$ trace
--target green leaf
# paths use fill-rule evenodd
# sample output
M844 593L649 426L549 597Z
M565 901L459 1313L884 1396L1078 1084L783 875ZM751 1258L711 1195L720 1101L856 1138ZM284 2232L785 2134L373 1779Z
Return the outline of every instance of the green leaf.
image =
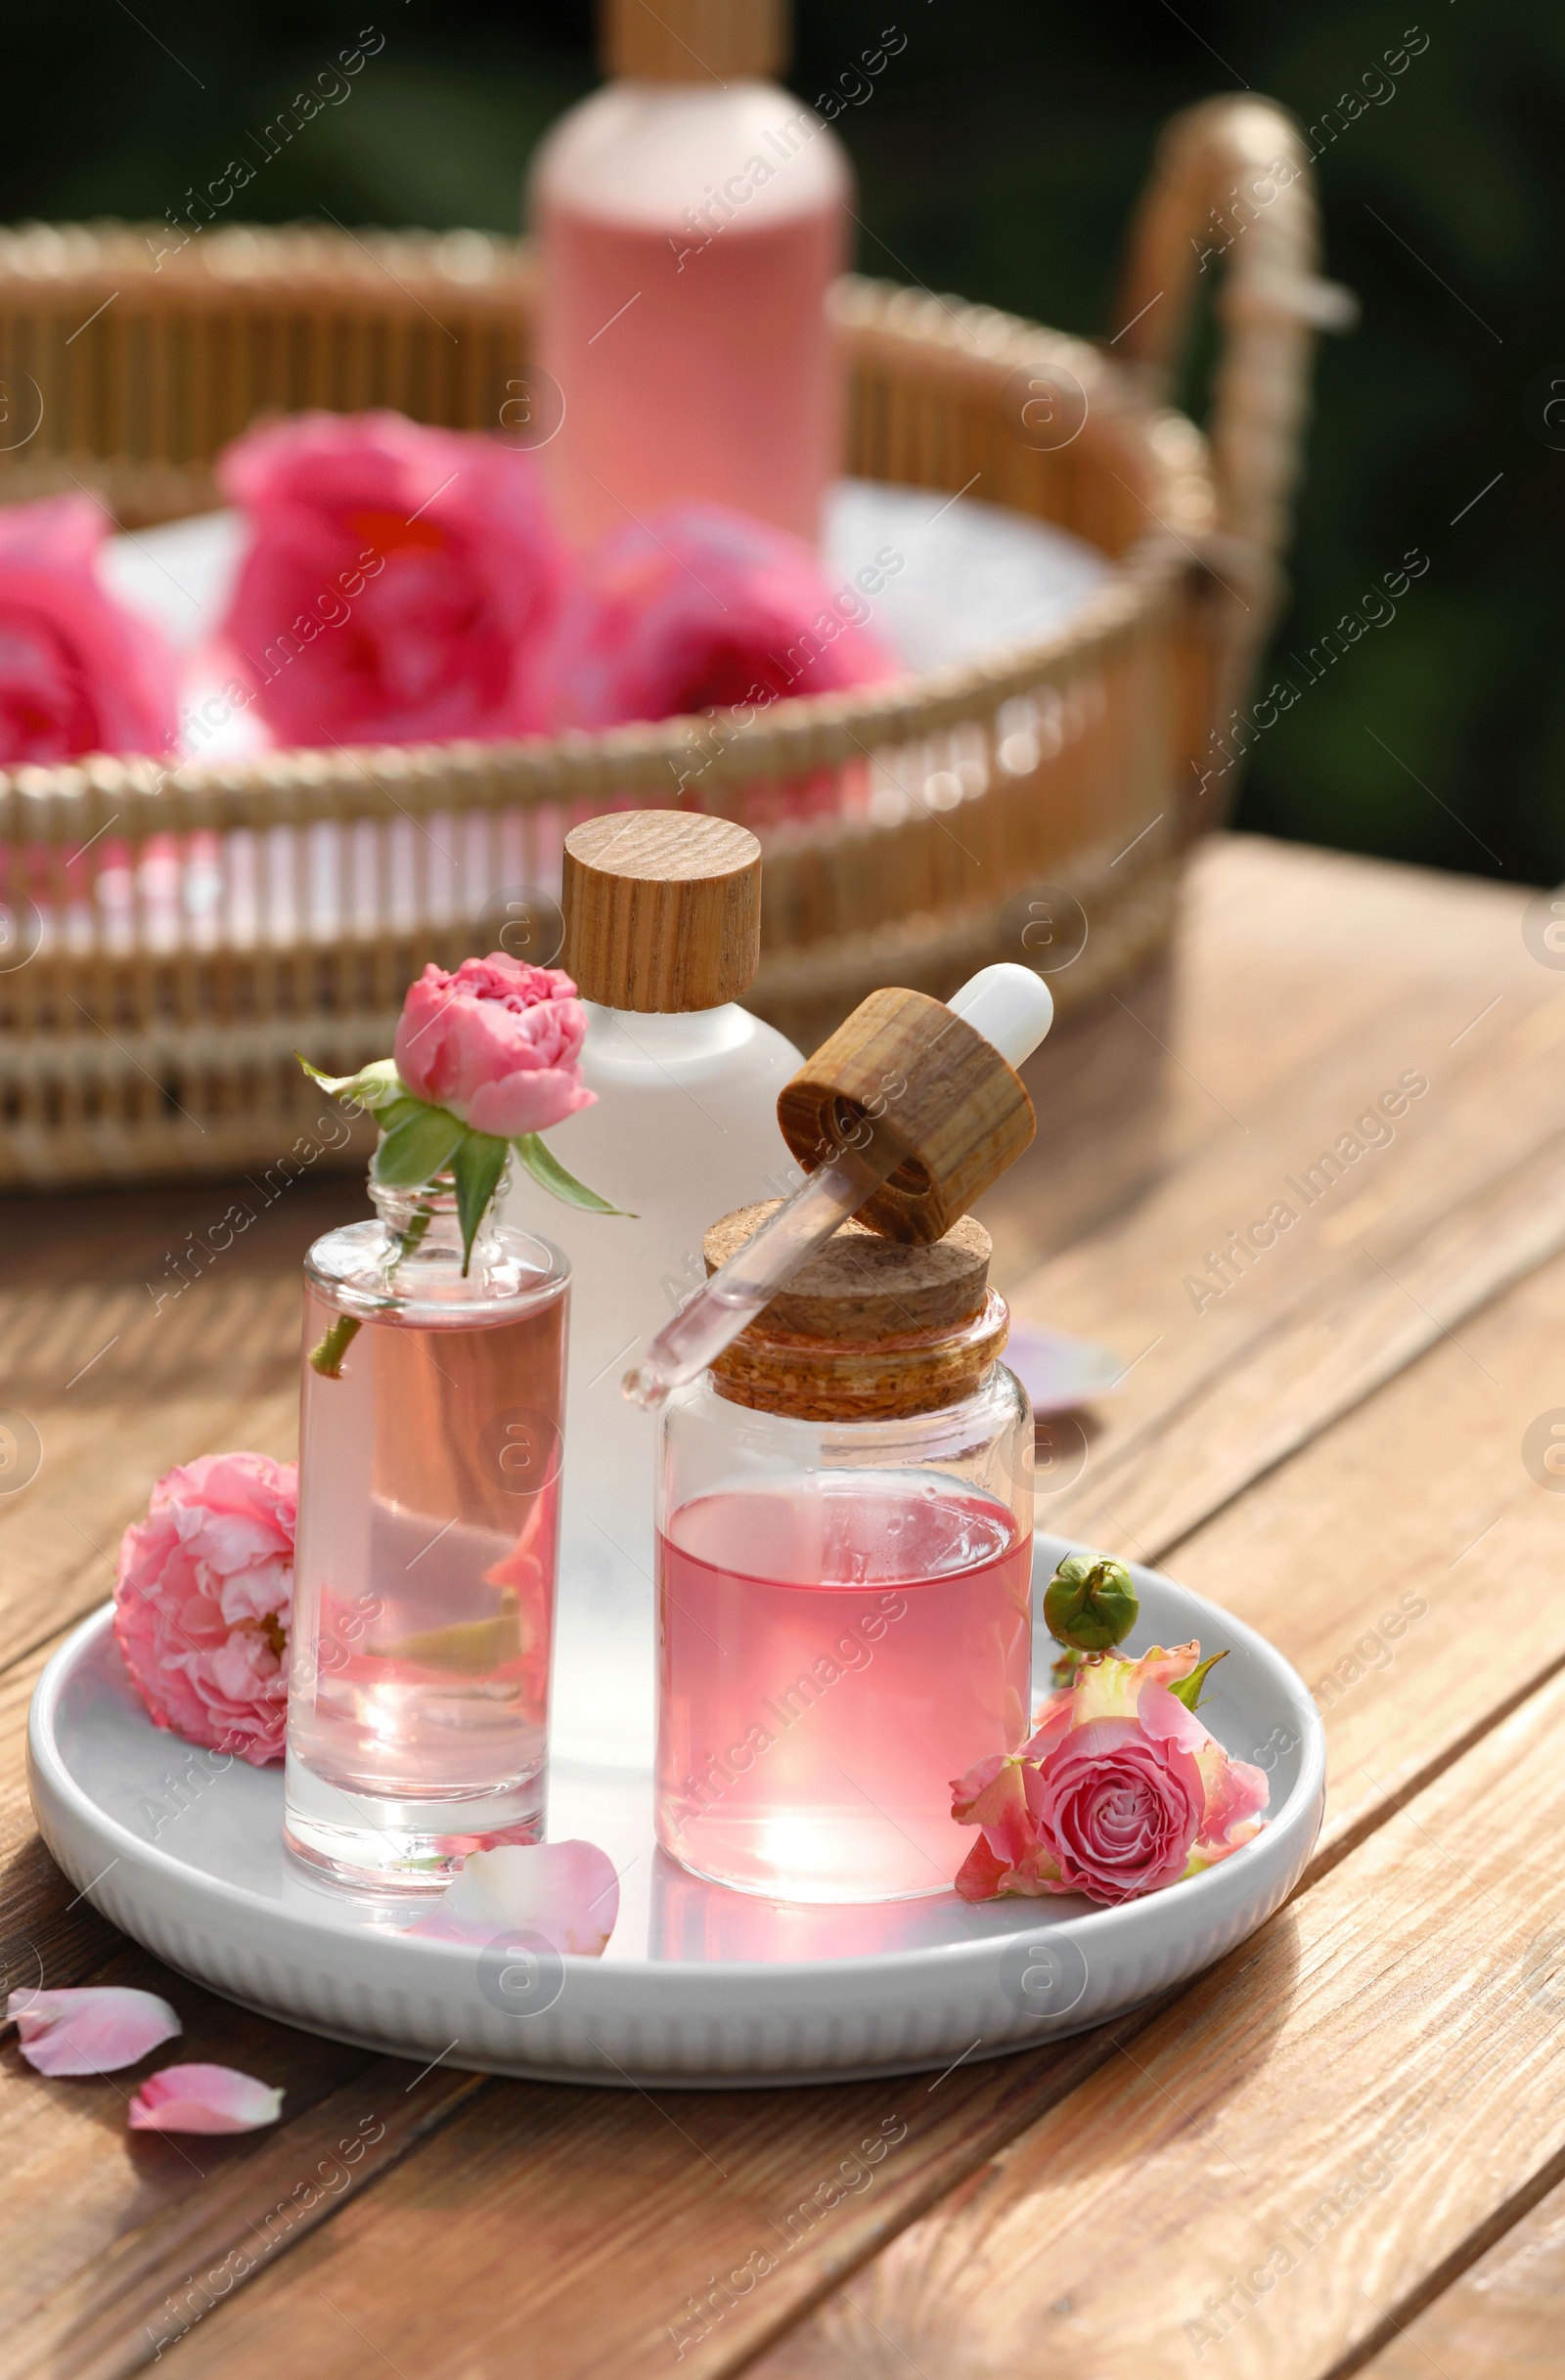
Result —
M431 1112L428 1104L399 1091L398 1095L376 1109L377 1121L382 1133L388 1133L401 1124L418 1115Z
M1168 1692L1193 1713L1198 1708L1202 1688L1209 1673L1217 1662L1228 1656L1226 1651L1218 1653L1202 1662L1185 1677L1170 1686Z
M617 1209L569 1173L536 1132L519 1137L512 1144L524 1168L545 1190L562 1202L594 1212L621 1215L636 1219L628 1211Z
M467 1127L446 1110L414 1102L415 1112L401 1120L382 1137L372 1165L373 1179L386 1187L414 1187L428 1181L446 1166L466 1134Z
M457 1186L458 1210L464 1248L464 1277L468 1273L474 1239L510 1153L507 1141L469 1130L459 1145L451 1164Z
M388 1103L410 1097L398 1077L394 1057L374 1061L354 1075L337 1078L329 1078L295 1051L296 1057L305 1074L333 1096L354 1100L374 1111L381 1111Z

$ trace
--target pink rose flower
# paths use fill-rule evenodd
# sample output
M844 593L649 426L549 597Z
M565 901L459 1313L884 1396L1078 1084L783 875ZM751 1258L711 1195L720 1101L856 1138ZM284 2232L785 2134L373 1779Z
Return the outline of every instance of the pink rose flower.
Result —
M252 677L258 706L276 736L295 744L514 736L545 725L540 666L562 594L564 563L532 456L482 436L423 427L388 410L353 418L314 412L247 432L227 450L217 468L221 487L248 514L254 536L237 583L225 630Z
M248 1452L204 1457L169 1472L155 1486L147 1519L124 1531L114 1591L115 1634L127 1668L155 1722L195 1743L262 1765L283 1758L297 1498L297 1467Z
M409 990L395 1038L394 1057L400 1081L419 1099L445 1109L479 1133L510 1140L547 1128L596 1100L580 1081L579 1059L588 1020L571 978L558 969L534 967L497 952L464 960L453 976L431 962Z
M97 575L97 556L112 524L100 503L84 493L0 507L0 765L60 763L87 753L162 754L176 741L179 663L171 644L153 625L114 600Z
M981 1830L956 1881L966 1900L1074 1892L1111 1906L1184 1879L1231 1855L1258 1832L1270 1794L1266 1774L1231 1757L1168 1688L1197 1668L1200 1648L1194 1643L1169 1651L1156 1647L1136 1661L1110 1653L1086 1661L1071 1686L1049 1698L1034 1736L1017 1755L987 1758L954 1785L953 1817Z
M825 580L811 548L789 534L718 506L688 506L615 533L589 556L561 619L554 662L559 724L592 727L737 706L763 709L782 696L818 694L895 676L898 664L864 623L869 607L856 589L835 590Z
M1204 1791L1194 1761L1177 1744L1152 1739L1140 1719L1099 1721L1070 1732L1047 1765L1040 1768L1036 1813L1040 1836L1055 1863L1061 1887L1111 1905L1159 1888L1182 1877L1203 1815ZM1166 1689L1152 1687L1147 1695L1166 1694Z

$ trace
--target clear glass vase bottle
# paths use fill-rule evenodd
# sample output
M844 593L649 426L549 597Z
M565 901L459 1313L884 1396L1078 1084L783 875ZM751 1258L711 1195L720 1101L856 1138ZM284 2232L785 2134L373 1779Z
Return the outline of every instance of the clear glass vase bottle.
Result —
M448 1174L413 1190L370 1188L379 1215L318 1239L307 1256L300 1476L287 1757L285 1841L299 1860L344 1883L398 1889L443 1887L470 1850L538 1838L546 1786L548 1684L555 1592L569 1266L553 1245L487 1215L465 1266L455 1185Z
M951 1782L984 1757L1018 1749L1030 1730L1033 1419L1024 1389L999 1358L1008 1325L1005 1301L987 1286L988 1236L967 1217L932 1248L897 1247L851 1223L803 1268L698 1383L675 1392L664 1411L659 1509L660 1679L656 1824L661 1848L697 1876L782 1902L872 1903L948 1892L972 1840L951 1818ZM769 1210L729 1217L706 1236L708 1262L722 1261Z

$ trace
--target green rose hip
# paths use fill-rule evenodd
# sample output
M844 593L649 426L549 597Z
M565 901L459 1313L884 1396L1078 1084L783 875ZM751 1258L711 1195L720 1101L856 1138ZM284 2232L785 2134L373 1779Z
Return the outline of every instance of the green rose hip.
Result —
M1044 1598L1044 1617L1049 1631L1060 1644L1080 1653L1102 1653L1121 1643L1134 1626L1139 1614L1139 1601L1128 1569L1120 1562L1077 1554L1061 1561Z

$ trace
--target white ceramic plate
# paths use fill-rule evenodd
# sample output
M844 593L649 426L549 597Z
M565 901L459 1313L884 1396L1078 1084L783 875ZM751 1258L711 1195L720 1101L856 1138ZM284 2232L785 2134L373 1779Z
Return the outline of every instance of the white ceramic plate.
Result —
M1229 1648L1202 1714L1229 1749L1268 1768L1272 1819L1255 1841L1198 1878L1111 1911L1072 1898L968 1907L956 1894L865 1909L785 1907L694 1882L653 1848L650 1779L633 1771L560 1770L551 1786L550 1834L597 1841L621 1873L619 1920L602 1960L517 1949L514 1936L481 1949L403 1934L412 1916L332 1893L297 1873L281 1850L282 1776L198 1752L152 1725L123 1673L106 1608L81 1625L49 1663L34 1694L27 1741L32 1802L45 1842L68 1877L108 1918L169 1963L244 2005L357 2046L504 2074L608 2084L764 2085L934 2069L1081 2031L1186 1979L1227 1953L1274 1913L1299 1878L1319 1829L1324 1795L1323 1730L1301 1679L1260 1635L1156 1572L1136 1569L1142 1613L1130 1650L1199 1637L1204 1653ZM1037 1539L1034 1593L1040 1595L1066 1544Z

